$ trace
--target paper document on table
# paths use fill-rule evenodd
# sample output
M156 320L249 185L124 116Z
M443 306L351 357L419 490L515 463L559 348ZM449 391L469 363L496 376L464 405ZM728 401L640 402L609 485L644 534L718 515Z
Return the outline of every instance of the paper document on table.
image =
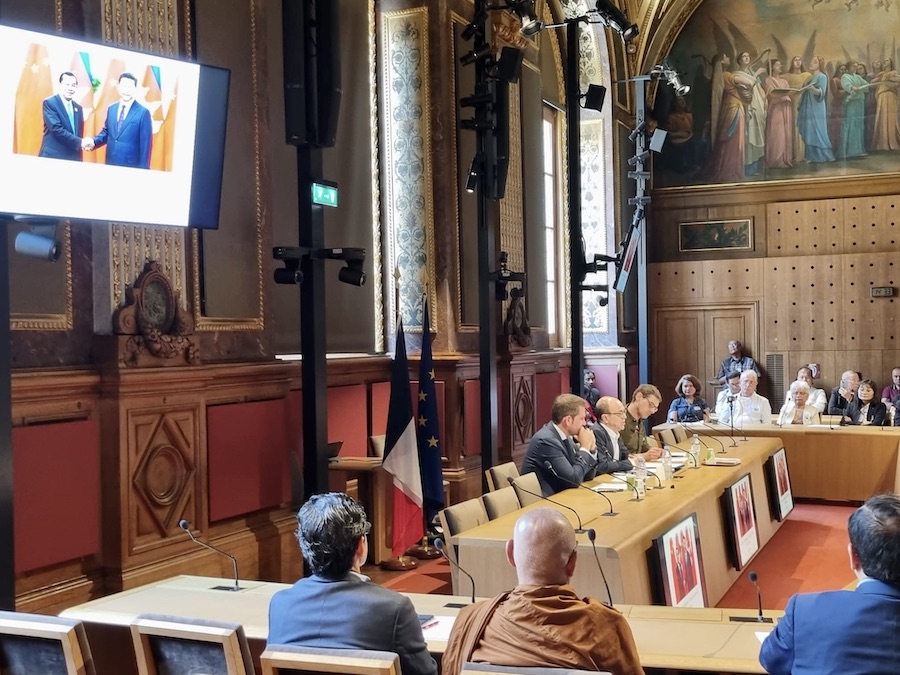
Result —
M426 641L448 641L455 619L453 616L436 616L422 627L424 637Z
M591 489L597 492L624 491L629 488L629 484L622 482L608 482L606 483L602 483L592 487Z
M769 634L769 632L755 631L755 635L761 644L764 641Z

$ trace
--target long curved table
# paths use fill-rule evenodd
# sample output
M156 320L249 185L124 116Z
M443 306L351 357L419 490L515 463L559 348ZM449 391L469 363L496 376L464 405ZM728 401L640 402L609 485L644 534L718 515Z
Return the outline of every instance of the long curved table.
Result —
M619 515L612 517L602 515L610 509L604 498L588 490L573 488L554 495L553 499L577 512L585 527L595 528L597 553L615 604L651 605L654 601L648 556L653 540L692 513L697 513L707 606L715 605L741 574L731 563L720 501L725 489L746 474L750 474L760 547L765 545L781 525L770 511L763 466L766 460L783 445L778 438L753 438L723 455L741 458L739 466L704 466L682 469L668 487L649 491L645 500L635 503L631 492L607 493ZM538 506L550 506L558 510L577 527L576 514L543 501L534 504L462 533L452 539L457 546L459 565L473 576L477 595L492 596L515 585L515 572L505 559L505 543L511 536L514 524L522 512ZM572 584L579 594L605 599L606 591L587 535L578 535L578 560ZM460 588L456 591L464 596L472 590L468 579L460 574ZM597 481L612 480L606 475Z

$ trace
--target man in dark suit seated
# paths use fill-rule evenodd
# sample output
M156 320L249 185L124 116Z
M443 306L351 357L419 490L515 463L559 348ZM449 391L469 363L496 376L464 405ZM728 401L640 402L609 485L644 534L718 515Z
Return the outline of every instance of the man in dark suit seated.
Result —
M313 575L300 580L290 588L276 593L270 602L268 645L289 644L312 647L390 651L398 654L403 675L437 675L437 665L428 652L416 611L407 597L372 583L359 571L368 554L367 537L370 527L363 507L343 492L313 495L298 512L298 538L303 556Z
M594 477L597 461L596 453L577 448L572 438L578 435L585 426L585 400L575 394L564 394L557 396L552 406L551 421L534 434L528 446L522 468L522 474L537 473L543 496L547 497Z
M569 583L576 566L578 549L575 532L565 516L552 508L540 507L525 513L516 522L512 538L506 544L506 559L515 568L518 583L514 588L492 599L469 605L462 609L454 623L442 661L443 675L459 675L465 662L484 663L509 667L556 668L611 672L617 675L644 675L629 624L620 612L595 599L579 597Z
M771 675L789 675L853 673L896 673L900 664L900 640L897 635L900 624L900 495L884 494L870 498L850 516L848 528L850 565L859 582L856 589L794 595L789 601L783 617L761 646L760 663Z
M829 398L827 410L829 415L838 415L843 416L846 412L848 406L854 400L860 381L860 377L858 373L854 371L845 371L841 377L840 385L832 390Z
M595 438L598 461L596 472L598 474L632 470L633 466L629 458L628 451L620 437L621 432L625 427L626 413L625 406L620 400L610 396L604 396L597 401L597 412L600 423L588 425Z

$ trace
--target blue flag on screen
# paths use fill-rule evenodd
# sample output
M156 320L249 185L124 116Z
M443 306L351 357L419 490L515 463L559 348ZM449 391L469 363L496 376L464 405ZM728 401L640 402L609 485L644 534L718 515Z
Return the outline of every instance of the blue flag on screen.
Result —
M385 450L382 466L393 478L392 550L394 556L399 556L421 539L424 533L422 502L422 484L416 438L408 364L402 321L398 321L395 355L392 367L390 397L385 442Z
M419 374L417 436L422 478L425 522L430 524L435 516L444 506L444 496L442 466L442 451L440 440L437 400L427 297L424 304L423 338Z

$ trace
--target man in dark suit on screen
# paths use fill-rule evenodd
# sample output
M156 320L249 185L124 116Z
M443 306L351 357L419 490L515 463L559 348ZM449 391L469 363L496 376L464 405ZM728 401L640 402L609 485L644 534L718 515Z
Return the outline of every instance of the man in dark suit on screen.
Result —
M312 496L299 510L297 535L303 556L312 574L273 596L269 609L269 645L285 644L312 647L390 651L398 654L403 675L437 675L437 665L429 653L415 609L407 597L373 583L359 571L368 554L367 535L371 527L362 506L344 493L329 493Z
M873 496L850 516L848 528L850 565L858 580L856 589L794 595L788 602L784 616L762 644L759 659L766 671L773 675L805 675L897 673L900 662L900 496L889 494Z
M125 167L149 169L150 165L153 132L150 111L134 99L138 81L135 76L127 72L121 74L118 80L119 101L108 107L105 126L93 140L93 146L85 148L90 150L107 145L106 164Z
M522 474L534 472L538 476L543 496L549 496L578 484L595 476L597 460L596 452L576 448L573 437L578 435L585 426L586 400L574 394L562 394L555 399L551 413L551 421L534 434L528 446L522 468Z
M82 137L84 124L83 108L73 100L78 85L77 78L72 72L63 72L59 78L59 93L44 100L42 105L43 125L43 136L38 156L75 161L82 161L82 149L85 141Z

